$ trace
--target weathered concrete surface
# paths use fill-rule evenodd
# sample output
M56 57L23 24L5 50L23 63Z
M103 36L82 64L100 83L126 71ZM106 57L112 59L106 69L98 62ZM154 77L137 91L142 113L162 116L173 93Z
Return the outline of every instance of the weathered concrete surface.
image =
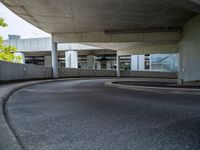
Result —
M121 32L119 33L154 31L165 31L177 29L181 28L187 21L199 11L199 4L193 2L189 0L147 0L127 0L123 1L119 0L94 0L90 1L86 0L61 0L57 1L53 0L37 0L31 1L21 0L1 0L4 4L18 15L27 21L39 28L50 33L60 33L67 32L65 33L75 32L73 33L82 32L105 31L112 33Z
M144 77L149 78L147 77L151 78L149 77L154 78L171 78L176 79L178 75L176 74L178 73L168 72L158 72L154 71L156 72L144 71L120 71L121 78L122 77L141 77L146 78Z
M22 80L41 79L48 79L52 78L52 69L51 67L47 67L36 65L31 65L25 64L27 65L21 64L12 63L1 61L0 62L0 82L3 81ZM61 78L70 77L115 77L116 75L116 71L114 70L100 70L86 69L82 69L64 68L59 68L59 75L57 75Z
M135 54L160 53L167 53L178 52L178 48L177 43L180 41L182 36L181 32L162 32L140 33L133 33L107 34L103 32L90 32L88 33L57 33L53 34L53 40L57 42L63 43L68 42L83 42L83 43L91 46L100 47L104 49L109 49L114 50L121 51L125 53L125 55ZM127 51L131 51L131 53L127 53Z
M52 71L51 67L47 67L35 65L27 65L22 64L12 63L1 61L0 62L0 81L18 80L38 79L44 79L51 78L52 76Z
M182 40L181 41L179 46L180 58L180 63L179 78L184 80L185 81L196 81L194 80L200 81L200 27L199 29L200 23L200 15L199 15L195 17L186 24L185 24L183 32L184 35Z
M138 80L126 80L110 82L106 82L105 84L106 86L118 88L131 90L142 91L160 92L168 93L173 94L184 94L199 95L200 97L200 85L195 84L185 85L177 85L176 81L171 82L167 81L162 82L158 81L148 81L150 80L142 81L144 80L139 81L140 79Z
M104 149L127 150L178 150L199 150L200 146L199 139L200 125L199 96L187 95L180 95L165 93L143 92L105 87L104 82L109 80L103 79L95 80L70 81L42 84L22 89L11 96L6 105L6 111L10 124L15 130L17 136L26 149L33 150L61 150L65 149L88 150Z
M182 35L180 32L176 31L177 32L157 32L137 33L124 33L116 34L118 33L112 34L108 34L104 32L98 32L78 33L54 33L53 36L53 40L56 42L64 43L67 42L85 42L85 43L89 42L94 43L94 42L101 43L112 43L131 42L139 42L142 44L149 44L153 43L155 44L157 42L161 44L172 44L180 40Z
M52 48L52 41L51 37L46 37L44 38L34 38L26 39L28 38L22 39L18 39L4 40L4 44L7 45L11 45L16 47L19 52L38 52L50 52ZM86 50L97 50L101 51L103 49L96 47L91 46L75 43L71 44L58 44L58 51L64 51L73 49L74 50L81 50L79 51Z
M95 0L91 1L85 0L61 0L57 1L49 0L43 0L41 1L37 0L30 2L22 0L15 1L13 0L1 0L6 6L27 21L39 28L50 33L52 33L54 42L62 43L77 42L88 42L86 43L99 42L94 45L102 48L102 43L105 43L104 48L115 50L119 50L119 46L123 41L123 50L131 52L134 54L155 53L155 52L152 48L156 49L156 54L157 53L162 53L177 52L177 48L172 49L171 46L177 44L181 37L181 30L183 25L200 11L200 6L196 1L184 0L166 0L162 1L156 0L128 0L124 1L118 0Z
M41 79L51 79L52 77L52 71L51 67L47 67L36 65L31 65L25 64L27 65L12 63L0 61L0 82L4 81L21 80ZM59 67L58 72L60 78L75 77L116 77L117 75L117 71L115 70L104 70L84 69L64 68L60 68ZM156 72L137 72L121 71L122 77L151 77L170 78L177 78L177 77L176 73Z
M132 45L132 47L127 47L126 45L126 48L125 49L121 49L117 50L117 54L120 56L134 55L149 54L160 54L165 53L163 54L172 53L178 53L179 51L179 47L177 43L175 44L165 44L161 45L153 43L149 45L147 43L147 45L143 43L144 44L140 43L139 44L140 46L139 47ZM127 45L129 44L125 44ZM117 48L117 45L116 46Z
M59 68L59 77L63 78L64 77L116 77L116 70L100 70L88 69L84 69L68 68Z

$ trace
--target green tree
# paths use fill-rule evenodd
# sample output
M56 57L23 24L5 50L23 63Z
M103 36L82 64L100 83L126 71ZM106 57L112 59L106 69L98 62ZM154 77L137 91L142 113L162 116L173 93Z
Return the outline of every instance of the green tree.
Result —
M0 26L3 27L7 27L8 26L5 22L3 18L0 18Z
M4 37L0 36L0 60L12 62L21 63L22 57L20 56L15 55L15 53L17 49L15 47L11 46L5 46L3 43L3 38ZM3 18L0 18L0 27L6 27L8 26L5 22Z

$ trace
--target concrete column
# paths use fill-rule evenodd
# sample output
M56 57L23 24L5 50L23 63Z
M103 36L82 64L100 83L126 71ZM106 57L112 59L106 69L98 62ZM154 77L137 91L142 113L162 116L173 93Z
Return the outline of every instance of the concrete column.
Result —
M52 65L51 62L51 56L45 56L44 59L44 65L47 66L51 66Z
M145 64L144 65L145 59L145 55L139 55L138 60L139 66L139 70L137 71L144 71L145 70L144 66Z
M101 69L101 62L99 60L97 63L97 69Z
M66 51L65 54L65 67L67 68L71 68L71 55L69 51Z
M78 52L76 51L66 51L65 54L65 67L68 68L78 68Z
M110 70L111 68L111 64L109 60L107 63L106 61L107 70Z
M52 41L52 52L51 50L52 63L53 77L54 78L58 78L59 77L58 72L58 66L57 51L57 43Z
M145 59L144 55L132 55L131 58L131 71L144 71L144 57Z
M179 78L179 83L188 81L200 81L200 27L199 29L200 23L200 15L197 15L184 25L183 30L183 37L179 44L180 59Z
M95 57L91 55L88 55L87 58L87 68L90 69L95 69Z
M131 55L131 71L138 71L139 69L139 55Z
M117 68L116 66L117 72L117 77L120 77L120 56L117 55L117 60L116 58L117 64Z

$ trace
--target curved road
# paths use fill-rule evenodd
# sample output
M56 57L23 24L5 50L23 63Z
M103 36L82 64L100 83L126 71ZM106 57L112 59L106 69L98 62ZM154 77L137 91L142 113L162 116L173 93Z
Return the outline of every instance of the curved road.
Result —
M62 81L30 86L20 90L12 95L9 99L6 105L6 115L10 125L24 148L28 150L200 150L200 97L191 95L179 95L164 93L135 91L113 88L104 86L104 82L111 79L84 79L86 80Z

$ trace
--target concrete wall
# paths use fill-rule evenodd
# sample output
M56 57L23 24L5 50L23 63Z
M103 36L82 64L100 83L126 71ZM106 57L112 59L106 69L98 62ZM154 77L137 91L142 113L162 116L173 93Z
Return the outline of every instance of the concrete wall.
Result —
M117 73L116 74L116 70L101 70L85 69L67 68L59 68L59 75L61 78L68 77L116 77ZM176 79L177 77L177 73L158 72L140 71L121 71L121 77L147 77L158 78L156 77L163 78L172 78Z
M144 77L159 78L171 78L176 79L177 77L177 73L162 72L158 72L142 71L121 71L121 77Z
M180 65L179 78L184 80L185 81L193 81L200 80L200 15L198 15L190 20L189 22L184 25L183 32L183 37L181 41L179 46L180 54Z
M18 80L38 79L51 78L52 74L52 71L51 67L47 67L34 65L28 65L13 63L6 62L0 61L0 81Z
M59 75L61 78L68 77L116 77L116 71L114 70L98 70L88 69L84 69L68 68L59 68Z
M27 65L22 64L12 63L1 61L0 62L0 81L20 80L37 79L53 78L52 77L52 71L51 67L47 67L36 65L31 65L25 64ZM85 69L67 68L59 68L59 75L61 78L64 77L116 77L116 71L114 70L99 70Z
M36 65L28 65L12 63L0 61L0 81L21 80L39 79L43 79L52 78L52 71L51 67L47 67ZM100 70L86 69L66 68L59 68L59 77L63 78L68 77L115 77L118 75L117 74L116 70ZM178 74L174 73L154 72L142 71L144 72L132 71L121 71L121 76L124 77L152 77L171 78L176 78Z

